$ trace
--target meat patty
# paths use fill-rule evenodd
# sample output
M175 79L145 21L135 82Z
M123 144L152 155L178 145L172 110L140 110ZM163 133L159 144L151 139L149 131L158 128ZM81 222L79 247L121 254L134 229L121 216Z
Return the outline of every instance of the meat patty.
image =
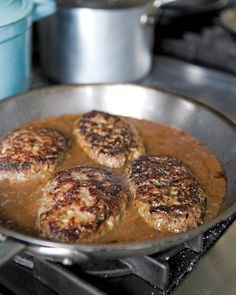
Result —
M127 196L122 190L121 186L111 173L101 169L86 167L77 167L58 172L48 182L44 190L41 206L39 210L39 230L42 237L63 242L70 242L89 241L99 237L112 230L119 222L125 211L127 202Z
M127 168L128 184L129 189L134 198L134 203L140 216L143 217L147 224L151 227L161 231L177 232L183 232L196 227L202 223L206 208L207 198L199 184L185 164L180 160L166 156L143 156L135 161Z
M106 113L97 111L91 111L93 112L86 113L79 119L75 123L74 133L78 142L90 158L104 166L112 168L118 168L123 166L127 160L134 160L144 153L144 148L141 140L137 133L136 129L132 126L125 122L123 118Z
M6 179L13 180L25 180L37 177L43 177L46 172L52 172L63 157L68 147L68 139L58 131L54 129L35 127L27 127L25 128L21 128L0 137L0 180Z

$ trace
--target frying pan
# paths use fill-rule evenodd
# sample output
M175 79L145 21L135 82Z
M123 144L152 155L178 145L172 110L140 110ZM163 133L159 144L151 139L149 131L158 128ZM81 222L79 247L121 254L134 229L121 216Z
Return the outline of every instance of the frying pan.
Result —
M125 84L127 85L62 86L50 87L34 91L0 102L0 133L5 132L33 119L72 113L86 112L95 109L113 113L119 115L143 118L173 125L184 130L197 138L216 155L223 165L227 179L227 191L225 200L220 212L215 219L193 230L166 238L152 241L123 244L106 244L102 245L80 244L68 244L44 240L30 236L8 229L3 226L0 227L0 262L2 263L21 251L30 254L56 261L61 261L65 263L82 262L91 259L117 259L137 255L146 255L165 250L187 241L199 235L217 223L227 218L236 212L236 175L235 171L236 163L236 126L228 119L221 114L206 106L190 99L184 98L174 94L151 88Z

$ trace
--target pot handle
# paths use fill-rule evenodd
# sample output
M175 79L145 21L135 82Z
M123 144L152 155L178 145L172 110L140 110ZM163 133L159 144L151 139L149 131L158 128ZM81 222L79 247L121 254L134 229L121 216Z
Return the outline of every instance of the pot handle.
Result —
M26 248L26 245L22 243L16 241L12 239L8 239L1 234L0 235L0 266L2 265L12 258L12 257L21 252Z
M56 2L53 0L32 0L34 6L33 7L32 17L33 21L37 21L53 14L56 12L57 8Z
M169 3L177 1L178 0L156 0L152 1L148 7L148 8L145 14L142 15L140 19L141 24L146 25L153 25L156 23L157 19L158 12L161 6L162 6Z

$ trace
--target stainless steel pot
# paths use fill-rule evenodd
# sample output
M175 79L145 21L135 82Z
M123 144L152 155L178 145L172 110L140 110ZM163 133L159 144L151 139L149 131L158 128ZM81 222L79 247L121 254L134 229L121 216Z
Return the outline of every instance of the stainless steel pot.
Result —
M216 218L202 225L196 229L166 238L143 242L95 245L87 244L67 244L44 240L23 234L6 228L1 224L0 229L0 264L19 252L24 251L32 255L40 256L48 259L61 261L65 263L82 262L91 259L115 259L141 255L145 255L165 250L198 236L217 223L236 213L236 185L235 178L236 156L236 126L224 116L202 104L173 94L145 87L130 85L89 85L87 86L60 86L37 90L23 95L0 102L0 133L5 132L33 119L70 113L85 112L95 109L113 113L119 115L129 116L157 121L175 126L182 129L196 137L202 143L212 150L221 162L223 166L227 180L227 190L225 199L220 212Z
M43 70L46 76L56 81L66 83L111 83L137 81L147 75L151 68L152 62L152 53L154 20L161 5L175 1L173 0L157 0L153 2L142 0L102 0L98 1L92 0L85 1L81 0L73 1L66 1L62 0L58 1L58 13L39 24L40 47L41 51Z

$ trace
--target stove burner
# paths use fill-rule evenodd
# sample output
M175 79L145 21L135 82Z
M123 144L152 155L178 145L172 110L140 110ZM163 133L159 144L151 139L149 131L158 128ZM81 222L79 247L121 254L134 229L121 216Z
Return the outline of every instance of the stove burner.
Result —
M234 62L236 55L236 42L235 35L227 29L222 21L222 9L217 9L202 13L197 13L197 10L193 11L192 14L184 13L184 10L174 10L179 13L172 15L166 15L164 10L162 16L156 26L154 52L158 55L163 54L181 59L193 63L222 70L235 74L236 72L236 66ZM226 7L234 7L236 3L236 0L231 0ZM210 1L202 1L206 3ZM227 4L225 0L224 6Z
M179 39L175 38L171 38L165 39L161 42L160 46L163 52L169 55L175 56L193 63L195 63L212 67L227 71L236 74L236 67L234 61L236 57L236 44L235 37L220 26L214 25L216 26L204 28L201 33L189 32L184 33L183 37Z

